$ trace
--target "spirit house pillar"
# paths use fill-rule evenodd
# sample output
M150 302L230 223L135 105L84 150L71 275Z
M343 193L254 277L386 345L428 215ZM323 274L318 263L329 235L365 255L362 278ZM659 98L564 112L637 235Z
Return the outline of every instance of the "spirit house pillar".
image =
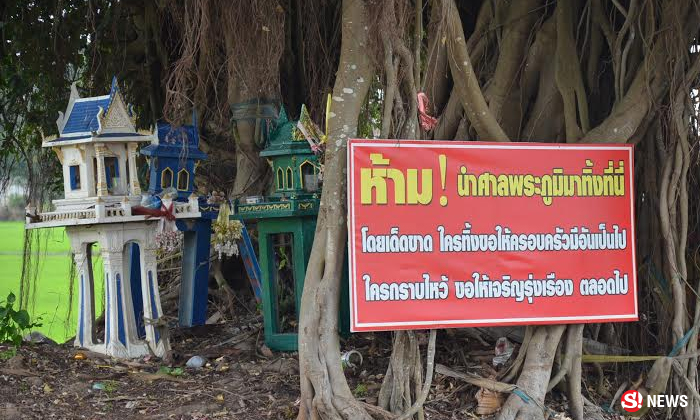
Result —
M71 243L73 251L75 265L79 283L78 310L78 324L75 341L75 345L81 347L89 347L94 345L93 338L93 328L95 316L94 307L94 283L91 256L91 244L81 243Z
M137 145L134 143L129 143L127 147L128 170L129 176L128 182L130 182L128 186L129 190L133 196L141 196L141 190L138 178L138 172L136 164L136 151Z
M103 197L108 195L108 191L106 179L105 166L104 159L105 149L103 145L98 143L99 144L95 144L96 168L97 172L96 174L97 182L96 187L97 197Z
M156 249L152 241L148 241L145 245L143 252L141 254L141 288L143 299L143 304L144 322L146 334L146 340L154 353L159 356L163 356L169 348L169 342L160 336L159 320L162 315L162 310L160 302L157 275Z

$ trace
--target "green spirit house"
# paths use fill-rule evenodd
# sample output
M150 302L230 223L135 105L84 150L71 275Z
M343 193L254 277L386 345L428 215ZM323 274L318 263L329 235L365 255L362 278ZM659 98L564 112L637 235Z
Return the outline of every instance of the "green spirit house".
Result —
M259 155L267 158L271 164L275 181L271 196L280 199L296 200L309 203L318 203L320 166L317 158L303 134L299 129L297 121L289 121L283 107L275 127L272 132L266 148ZM308 115L304 106L300 114L304 116Z
M233 218L256 223L257 228L263 295L262 303L266 344L274 350L293 351L297 349L296 323L298 318L305 274L313 242L320 199L320 167L318 158L296 122L289 120L284 109L282 109L265 148L260 154L268 159L274 175L272 188L268 197L248 197L237 201ZM306 110L302 106L301 119L308 118ZM340 306L346 309L347 303Z

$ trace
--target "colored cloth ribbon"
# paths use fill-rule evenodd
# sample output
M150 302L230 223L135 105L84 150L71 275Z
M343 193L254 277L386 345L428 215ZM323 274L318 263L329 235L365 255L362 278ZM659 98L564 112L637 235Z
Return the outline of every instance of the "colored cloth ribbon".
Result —
M171 203L167 208L163 203L159 209L154 209L141 206L136 206L132 207L132 214L137 215L145 215L147 219L158 217L163 217L169 221L175 221L176 219L174 212L174 203Z
M427 95L423 92L419 92L417 96L419 115L420 124L424 131L428 131L432 130L437 124L437 119L428 114L426 109L427 109L429 102Z

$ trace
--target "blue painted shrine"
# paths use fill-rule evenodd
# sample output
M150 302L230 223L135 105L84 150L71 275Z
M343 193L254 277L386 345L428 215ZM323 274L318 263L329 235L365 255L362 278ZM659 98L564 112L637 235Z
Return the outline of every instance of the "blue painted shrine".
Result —
M157 123L157 135L158 141L141 149L140 153L150 158L149 171L149 193L156 196L169 188L174 188L177 192L176 201L187 201L195 188L195 172L199 162L207 158L207 154L199 150L199 136L194 117L193 124L176 127L163 123ZM177 228L184 233L183 245L181 286L179 298L179 326L204 325L206 319L208 288L210 246L212 221L218 216L218 205L208 204L205 197L199 197L199 206L202 216L196 219L185 219L176 221Z
M158 143L148 145L140 150L141 154L150 158L149 185L149 193L156 195L161 193L165 189L174 187L177 191L177 199L182 200L187 200L190 194L194 192L195 170L199 161L207 159L207 155L199 150L199 137L195 121L189 126L173 127L169 124L157 123L157 133Z

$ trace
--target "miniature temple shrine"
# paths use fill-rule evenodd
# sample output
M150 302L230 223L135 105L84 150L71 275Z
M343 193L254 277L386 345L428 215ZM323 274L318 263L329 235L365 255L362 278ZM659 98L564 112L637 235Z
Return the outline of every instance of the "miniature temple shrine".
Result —
M278 119L269 136L266 147L259 155L268 159L272 168L274 183L269 196L243 199L236 202L234 218L256 224L258 243L258 258L260 263L262 282L262 304L266 345L272 349L286 351L297 350L297 335L294 324L298 319L305 274L313 242L320 201L320 166L316 155L297 121L290 121L283 107ZM347 294L343 294L341 308L347 309ZM306 109L302 107L300 119L309 119Z
M164 190L175 189L177 193L176 202L187 202L194 191L195 179L195 170L201 160L205 160L208 156L199 150L199 137L195 118L193 116L193 125L174 127L166 123L157 123L157 141L141 149L140 153L149 158L149 193L153 195L161 194ZM209 262L212 222L218 216L218 204L207 203L205 197L200 197L199 202L200 217L176 221L177 229L183 232L183 242L182 274L179 307L179 326L205 325L206 317L208 290Z
M70 241L79 282L79 309L75 345L116 357L133 358L153 353L161 357L169 347L167 340L160 337L156 321L162 314L158 289L155 240L160 218L134 212L142 200L137 173L136 152L139 143L157 141L153 133L136 130L133 110L125 102L115 78L109 93L103 96L81 98L73 84L66 113L60 113L57 122L59 136L44 139L43 146L53 148L62 164L64 197L53 201L55 210L41 213L37 208L27 208L26 228L31 229L64 226ZM99 243L104 268L105 294L104 339L96 337L94 282L91 258L92 246ZM183 202L164 197L162 205L170 217L179 220L200 218L199 200L193 195ZM190 179L186 186L192 187Z
M204 325L206 318L212 231L218 232L215 249L228 255L240 251L256 297L262 305L266 343L271 349L291 351L297 348L297 325L306 268L312 247L320 201L321 169L318 144L311 140L318 132L303 106L300 121L290 121L283 108L267 139L267 145L260 155L270 162L274 180L269 196L246 197L236 201L230 219L228 207L219 216L222 197L198 197L195 192L195 172L198 164L208 156L199 149L199 137L195 117L192 125L175 127L159 122L154 132L136 129L136 118L131 106L126 104L115 77L108 95L82 98L73 84L67 109L57 120L59 135L44 139L42 146L54 149L62 166L64 197L53 201L53 211L27 207L26 229L64 227L71 243L78 280L78 317L74 345L114 357L134 358L152 354L163 356L170 350L167 336L161 334L162 317L157 274L157 253L163 246L163 239L178 235L177 248L182 250L182 269L178 317L180 326ZM92 254L95 243L99 245L103 264L105 291L104 337L97 337L95 282ZM139 150L149 163L148 190L142 192L138 176L137 151L140 143L147 143ZM239 221L254 226L258 240L257 256L246 227ZM347 312L347 292L341 295L341 311ZM348 316L341 314L341 331L347 331ZM225 243L219 243L222 229L226 230Z
M201 160L205 160L208 156L199 150L199 138L194 117L193 124L188 126L173 127L169 124L157 123L157 141L141 149L140 153L150 158L149 173L149 194L160 194L164 189L173 188L177 189L177 197L181 200L187 200L189 196L194 190L194 178L195 168Z

